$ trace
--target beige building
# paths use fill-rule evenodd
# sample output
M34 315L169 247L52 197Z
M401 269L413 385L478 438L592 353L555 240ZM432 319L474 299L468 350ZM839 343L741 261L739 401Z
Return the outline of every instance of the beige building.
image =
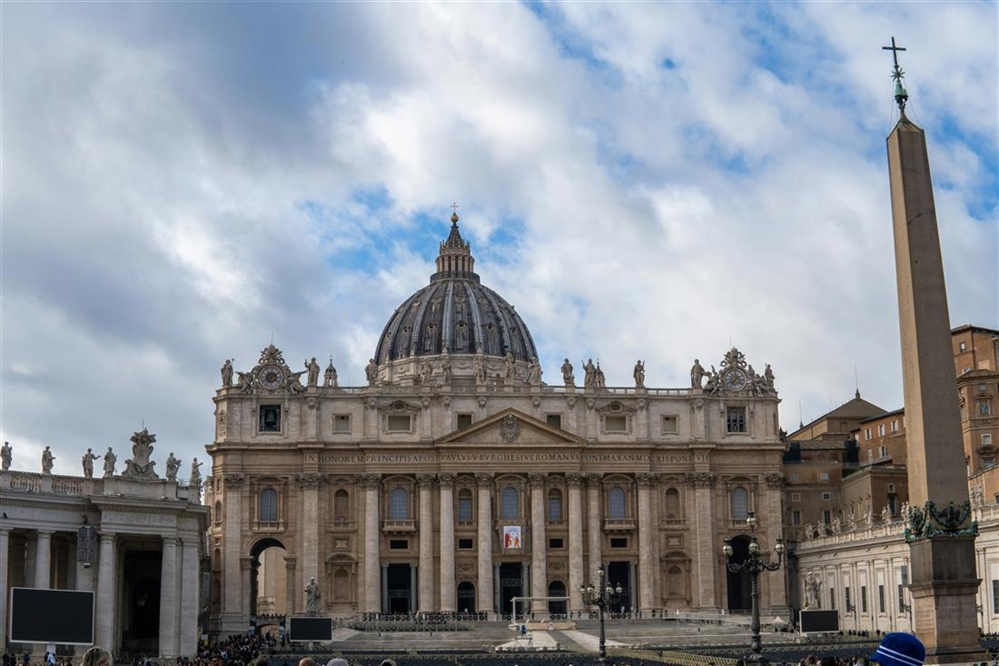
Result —
M92 467L97 455L84 455L85 477L53 475L44 465L41 473L10 470L10 445L4 443L3 468L0 472L0 581L4 582L0 602L0 648L34 650L38 658L45 646L11 644L7 633L10 626L10 587L90 591L95 593L95 643L118 655L139 653L167 658L194 654L199 633L199 619L207 598L201 587L209 509L201 504L199 479L178 483L174 466L166 479L158 476L149 457L155 437L144 430L133 435L133 456L120 474L115 471L116 458L107 457L103 478L93 478Z
M649 615L675 609L746 609L750 603L748 578L726 573L722 541L733 538L737 560L747 554L746 514L754 510L759 518L757 533L768 549L781 534L782 443L778 427L778 399L770 367L758 374L736 348L716 359L717 373L695 364L688 387L647 388L642 364L635 364L633 386L607 387L600 367L589 361L573 368L567 359L555 381L543 381L533 338L511 305L480 282L468 244L460 236L455 215L449 236L441 245L435 274L391 315L368 366L366 386L340 387L332 363L323 371L313 358L302 371L293 371L277 347L267 346L256 365L237 373L227 361L215 400L217 421L206 501L213 509L209 534L211 557L210 630L239 632L271 613L294 615L308 611L305 589L314 577L320 593L311 610L327 616L437 612L511 613L514 597L533 597L532 611L540 615L582 611L579 587L593 580L599 565L624 591L619 605ZM764 614L786 612L783 575L761 577Z

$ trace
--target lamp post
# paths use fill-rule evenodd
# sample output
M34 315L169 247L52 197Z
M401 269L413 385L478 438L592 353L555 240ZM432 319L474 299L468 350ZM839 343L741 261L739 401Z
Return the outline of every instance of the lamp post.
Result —
M773 562L761 555L761 547L758 539L755 534L757 519L754 512L750 511L746 520L746 524L750 531L750 539L748 547L748 556L744 561L737 563L731 561L734 550L731 544L731 539L726 539L723 551L727 560L727 567L730 572L737 573L745 572L749 574L751 583L751 654L746 656L745 661L765 664L770 662L761 654L762 648L760 632L759 587L759 575L764 571L777 571L782 563L785 548L782 538L777 538L774 547L774 551L777 555L777 561Z
M597 571L597 581L596 586L592 583L580 586L583 603L588 606L594 605L598 607L599 627L599 642L598 661L603 662L606 658L605 620L604 615L606 607L619 602L623 590L620 584L614 586L609 583L604 586L604 570L602 564Z

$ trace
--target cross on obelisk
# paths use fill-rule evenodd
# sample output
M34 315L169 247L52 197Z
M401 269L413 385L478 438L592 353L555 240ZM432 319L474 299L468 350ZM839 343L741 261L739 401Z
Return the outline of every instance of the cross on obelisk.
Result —
M893 54L894 68L893 67L892 77L895 81L895 91L894 96L903 117L905 113L905 106L908 99L908 95L903 82L904 72L899 65L898 60L898 51L906 51L906 48L897 46L893 36L891 46L883 46L882 50L891 50Z
M906 427L908 492L911 508L906 520L905 537L910 546L914 631L928 649L926 663L974 662L988 659L980 647L975 597L980 583L976 573L975 542L977 523L972 522L944 273L924 131L905 117L903 101L899 103L903 113L887 140L895 252ZM900 81L895 40L891 44Z
M908 50L904 47L898 47L896 44L895 39L896 38L892 37L891 42L891 46L883 46L882 49L885 50L891 50L893 53L894 64L895 68L899 68L899 65L897 55L898 51L904 51Z

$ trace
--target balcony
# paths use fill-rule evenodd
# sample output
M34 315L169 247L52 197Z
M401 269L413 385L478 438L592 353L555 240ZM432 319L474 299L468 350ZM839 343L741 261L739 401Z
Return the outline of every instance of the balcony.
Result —
M607 533L630 533L635 531L636 527L636 523L634 519L627 518L623 519L618 519L604 518L604 531Z
M416 531L416 520L384 520L382 526L383 533L387 535L414 534Z

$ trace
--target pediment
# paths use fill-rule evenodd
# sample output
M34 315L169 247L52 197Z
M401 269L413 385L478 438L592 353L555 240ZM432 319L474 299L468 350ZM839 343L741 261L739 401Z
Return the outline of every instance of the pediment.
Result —
M547 423L514 408L508 408L460 430L453 432L437 441L437 445L489 445L514 446L525 445L529 446L564 445L580 446L586 443L584 439L565 431L548 425Z
M381 403L376 407L380 413L406 415L411 415L419 412L421 409L420 405L400 399L390 401Z
M636 407L618 400L611 400L605 404L596 407L595 411L602 415L630 415L635 413L638 411Z

